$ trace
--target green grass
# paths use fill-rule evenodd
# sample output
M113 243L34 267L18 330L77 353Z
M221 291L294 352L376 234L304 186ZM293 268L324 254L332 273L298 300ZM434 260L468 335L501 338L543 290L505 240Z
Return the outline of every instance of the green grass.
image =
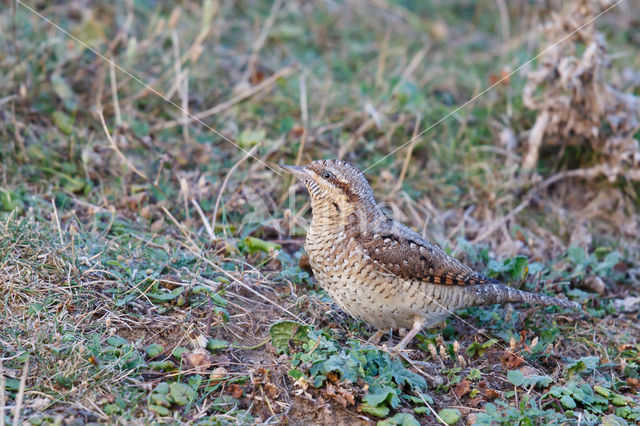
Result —
M267 1L179 3L117 0L84 4L26 4L180 106L186 98L191 114L219 106L219 112L186 126L170 124L183 116L177 108L106 62L19 4L0 10L0 358L5 422L16 419L15 404L22 401L18 420L39 424L66 422L182 422L206 424L360 422L407 424L449 422L492 424L637 422L640 417L640 333L637 310L623 311L619 302L639 294L638 185L625 179L565 180L535 193L526 208L479 242L473 239L524 201L536 178L518 170L527 134L537 115L521 104L526 73L519 73L416 139L403 183L395 189L408 150L387 155L421 131L488 87L501 71L514 69L543 49L540 28L532 23L550 14L531 2L508 2L510 40L505 45L496 2L357 1L342 3L283 2L277 10ZM469 309L417 337L406 360L365 342L374 330L341 312L315 282L305 263L302 242L309 216L303 191L290 188L292 180L269 169L277 164L336 157L340 153L363 168L381 162L367 172L377 197L393 215L475 268L527 290L567 296L584 304L584 313L555 308L494 306ZM637 52L637 8L617 10L597 21L613 52ZM563 170L591 166L599 157L588 147L543 149L537 172L545 178ZM612 82L640 69L639 54L618 56L609 71ZM606 283L601 296L581 284L594 275ZM506 128L519 143L506 147L499 136ZM258 90L259 85L290 66L290 72ZM625 90L639 95L639 85L627 83ZM188 75L188 93L183 93L182 73ZM112 143L100 122L101 107Z

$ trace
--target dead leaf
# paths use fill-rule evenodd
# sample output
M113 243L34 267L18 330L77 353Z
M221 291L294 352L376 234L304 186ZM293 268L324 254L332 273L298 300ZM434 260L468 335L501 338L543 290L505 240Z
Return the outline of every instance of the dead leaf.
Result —
M500 397L500 393L498 391L489 388L489 389L486 390L485 397L486 400L489 401L493 400Z
M604 282L600 277L596 276L588 276L581 280L576 283L577 287L590 292L596 293L600 295L604 294L606 286Z
M237 399L238 398L242 397L243 393L243 390L241 386L235 383L229 385L228 392L231 396Z
M212 384L214 380L216 381L221 379L226 378L228 372L227 371L224 367L218 367L213 370L213 371L210 376L210 379L212 380Z
M330 371L327 375L327 380L328 380L332 383L338 383L340 379L340 375L336 372L334 371Z
M464 379L454 387L454 392L457 397L460 398L465 395L471 391L470 387L471 383L468 379Z
M613 182L617 176L622 175L631 180L640 180L640 145L635 135L640 128L640 98L631 91L624 92L612 84L614 80L607 71L610 67L611 56L607 51L606 36L593 25L577 27L577 22L586 22L603 12L605 2L591 1L567 2L564 10L554 15L550 22L545 26L544 35L550 43L554 43L570 29L575 29L576 35L566 42L549 48L535 70L530 72L522 94L523 104L529 109L538 111L538 115L528 137L528 151L523 157L522 168L535 169L541 146L586 146L600 155L601 171Z
M514 353L510 352L507 352L502 358L501 356L501 361L507 368L508 369L514 369L521 366L524 362L524 361L523 357Z
M160 218L155 221L151 224L150 228L152 232L157 233L164 229L166 224L164 218Z
M182 354L182 358L186 363L189 368L192 368L199 372L204 373L212 364L211 354L207 350L202 348L199 348L192 352L185 352Z
M271 399L275 399L279 396L281 391L280 390L274 383L267 383L263 386L267 394Z

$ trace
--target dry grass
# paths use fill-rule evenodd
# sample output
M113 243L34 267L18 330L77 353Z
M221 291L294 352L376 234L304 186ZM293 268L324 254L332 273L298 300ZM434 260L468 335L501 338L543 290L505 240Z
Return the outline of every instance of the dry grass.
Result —
M304 356L365 356L384 361L384 353L363 343L373 330L340 312L309 276L301 248L309 211L306 196L274 165L340 156L366 168L376 195L390 213L475 267L529 289L566 294L584 304L585 313L525 307L491 307L464 311L441 330L426 330L404 367L429 378L428 403L422 404L408 386L389 384L402 400L386 416L408 413L423 423L436 423L441 408L457 409L470 424L493 402L505 422L593 422L640 415L640 355L637 301L640 276L640 214L637 151L637 111L631 108L640 93L638 1L625 1L545 59L508 75L547 46L540 24L566 21L593 15L594 11L567 12L558 1L549 5L496 1L424 2L366 1L149 3L125 0L116 2L14 3L0 11L0 153L2 159L0 202L0 422L138 422L268 423L376 422L363 403L378 376L369 372L351 383L331 373L314 388L311 363L291 364ZM590 112L594 102L555 80L553 71L564 58L586 61L582 36L606 45L589 69L593 91L615 86L618 93L591 122L606 132L591 140L583 127L564 135L563 119L576 112L549 101L567 96ZM312 325L329 347L293 347L281 355L272 344L268 328L282 319ZM626 406L607 402L601 412L582 400L571 410L550 388L584 384L606 388L625 398ZM551 377L549 386L514 385L510 370ZM426 133L420 132L500 79L496 87ZM574 372L574 360L598 356L597 368ZM598 120L612 110L627 120L616 129ZM553 125L535 133L542 115L557 114ZM515 269L526 256L531 274L524 280ZM37 11L86 45L80 44L37 16ZM296 381L288 372L295 367L305 375ZM384 157L409 140L406 148Z

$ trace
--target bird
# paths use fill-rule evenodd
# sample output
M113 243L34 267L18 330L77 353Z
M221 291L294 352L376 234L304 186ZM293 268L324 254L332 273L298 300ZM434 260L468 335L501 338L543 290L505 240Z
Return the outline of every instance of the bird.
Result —
M579 304L569 300L518 290L479 273L449 255L438 246L403 224L391 218L379 207L365 175L356 165L342 159L314 160L305 166L279 165L294 175L306 188L310 196L312 219L306 235L304 246L315 279L339 307L356 319L364 321L378 330L374 336L378 338L388 331L395 329L404 329L409 331L393 349L401 352L421 330L439 323L458 310L476 306L517 302L579 308Z

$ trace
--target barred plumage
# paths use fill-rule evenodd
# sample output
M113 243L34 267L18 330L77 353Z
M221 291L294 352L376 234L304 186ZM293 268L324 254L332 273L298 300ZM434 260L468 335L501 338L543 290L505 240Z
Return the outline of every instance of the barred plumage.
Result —
M390 218L379 208L364 174L354 164L339 160L317 160L303 167L281 166L294 174L307 188L311 197L312 221L306 237L305 247L315 278L339 306L351 315L382 330L393 328L412 328L395 349L402 349L424 327L441 321L454 311L468 307L498 303L523 302L579 308L578 304L570 301L521 291L479 274L448 255L444 251L409 228Z

